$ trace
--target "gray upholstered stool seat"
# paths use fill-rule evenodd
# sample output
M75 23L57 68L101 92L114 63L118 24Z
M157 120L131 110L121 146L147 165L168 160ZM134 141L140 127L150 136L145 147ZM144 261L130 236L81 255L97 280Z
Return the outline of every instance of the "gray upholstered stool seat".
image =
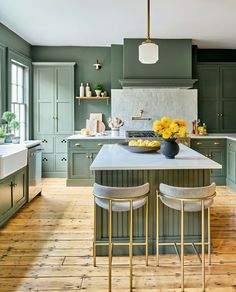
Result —
M211 243L210 234L210 207L213 203L213 200L216 194L216 186L214 182L211 185L203 187L177 187L168 185L161 183L159 189L159 193L157 190L157 204L156 209L158 210L158 200L159 197L163 204L170 208L180 211L181 219L180 228L181 226L181 258L180 256L181 264L181 291L184 291L184 227L184 212L201 212L201 241L202 257L200 258L197 250L194 245L195 243L191 243L198 255L200 259L202 267L202 291L205 291L205 221L204 223L205 209L209 210L208 211L208 257L209 265L211 262L211 254L210 247ZM156 250L157 256L157 265L159 265L159 246L163 245L174 244L172 243L159 243L159 228L158 211L157 212ZM176 245L174 242L178 255L179 255Z
M98 197L94 198L97 205L104 209L109 210L109 199L115 200L116 199L123 199L127 198L127 201L116 201L112 202L112 211L119 212L125 212L130 210L130 204L129 199L135 197L136 199L133 203L133 209L137 209L145 205L146 201L146 198L142 198L138 200L139 195L141 197L149 192L149 184L147 183L143 185L135 187L129 187L123 188L113 187L103 186L95 183L94 186L94 194L98 196ZM99 198L99 196L106 197L106 199L103 199Z
M175 200L175 198L182 199L186 200L185 204L184 207L184 211L187 212L197 212L201 211L201 202L200 200L195 202L188 202L187 200L190 199L204 199L204 197L212 196L215 192L215 183L213 183L209 186L203 187L198 187L192 188L186 187L186 188L170 186L162 183L161 185L160 183L160 193L164 195L165 196L160 196L161 201L170 208L181 211L181 203L179 200ZM213 203L213 199L209 199L204 201L204 205L205 209L209 208Z
M148 216L149 218L148 207L149 183L144 184L140 186L132 187L112 187L100 185L95 182L93 191L94 197L94 240L93 244L94 258L94 266L96 266L96 245L103 245L108 246L109 260L109 285L108 292L112 291L112 250L114 245L122 246L120 245L129 246L130 268L130 291L133 291L132 287L133 267L132 261L133 255L133 244L146 247L146 265L148 265ZM112 213L115 212L125 212L129 211L129 242L113 242L112 237L113 233L112 228L113 224ZM143 207L145 205L146 208L145 213L146 217L145 238L145 242L137 242L133 243L133 210ZM98 206L108 211L108 242L97 242L96 237L97 232L96 221L97 216L96 209L97 205Z

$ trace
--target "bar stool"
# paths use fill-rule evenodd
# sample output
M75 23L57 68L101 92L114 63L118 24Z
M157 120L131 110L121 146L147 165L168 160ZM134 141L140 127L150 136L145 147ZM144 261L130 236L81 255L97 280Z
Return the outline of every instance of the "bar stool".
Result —
M146 265L148 265L148 203L149 187L149 183L140 186L132 187L113 187L103 186L96 183L95 182L93 191L94 199L94 235L93 248L94 266L96 266L96 245L108 245L109 257L109 291L111 291L112 283L111 284L112 274L112 246L119 245L129 245L130 271L130 291L132 291L132 273L133 267L132 263L133 251L133 244L138 245L144 245L146 248ZM130 239L129 243L116 243L112 242L112 212L130 212ZM133 243L133 210L143 207L146 204L146 224L145 243ZM108 230L109 237L109 241L104 243L105 242L97 242L96 237L96 205L108 211L109 219L109 232Z
M211 248L210 225L210 207L213 203L213 200L216 194L216 187L215 182L208 186L202 187L185 188L172 186L161 183L160 185L159 192L157 190L157 213L156 248L157 266L159 266L159 245L173 245L178 253L176 243L159 243L158 203L160 196L162 203L168 207L176 210L181 211L181 258L180 256L181 264L181 290L184 291L184 245L186 245L184 242L184 212L197 212L201 211L201 243L197 244L201 244L202 256L202 259L197 252L202 264L202 290L205 291L205 230L204 213L204 209L208 209L208 261L211 265ZM196 253L197 251L194 244L198 243L191 243L192 246L194 249Z

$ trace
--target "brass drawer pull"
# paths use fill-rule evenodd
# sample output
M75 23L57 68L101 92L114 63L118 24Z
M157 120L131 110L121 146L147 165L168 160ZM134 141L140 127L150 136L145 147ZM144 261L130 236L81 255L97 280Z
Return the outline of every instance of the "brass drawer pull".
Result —
M200 142L195 143L198 145L202 145L204 143Z
M97 146L102 147L104 145L102 143L98 143Z
M78 143L75 144L76 147L80 147L80 144Z
M214 145L219 145L221 143L219 142L214 142Z

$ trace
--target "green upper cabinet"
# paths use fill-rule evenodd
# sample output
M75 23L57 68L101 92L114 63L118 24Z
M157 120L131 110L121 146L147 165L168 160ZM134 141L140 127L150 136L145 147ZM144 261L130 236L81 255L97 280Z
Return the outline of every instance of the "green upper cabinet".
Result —
M44 177L66 177L67 159L67 137L74 133L74 67L75 63L47 63L33 63L34 67L34 138L41 140L41 144L43 148L42 162L43 174Z
M221 128L223 132L235 132L236 128L236 117L235 113L236 105L236 65L223 65L225 66L221 66L220 70L221 88L221 122Z
M38 134L54 134L54 100L56 92L55 83L55 72L54 68L48 67L36 67L34 73L34 111L35 129Z
M198 65L198 80L199 98L198 103L199 113L199 117L201 121L206 123L209 132L236 132L236 117L235 113L236 103L236 63L232 63L204 64L202 63Z
M206 123L209 132L219 132L219 117L218 119L219 107L219 66L213 65L199 65L198 68L198 91L199 89L198 104L199 118Z
M53 64L48 65L44 63L34 63L34 117L35 135L56 134L72 134L74 127L74 66L66 64L65 65Z

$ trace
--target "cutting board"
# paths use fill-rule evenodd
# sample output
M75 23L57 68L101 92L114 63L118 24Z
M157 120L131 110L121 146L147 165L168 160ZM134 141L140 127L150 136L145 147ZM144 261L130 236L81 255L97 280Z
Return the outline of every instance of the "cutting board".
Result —
M105 132L105 125L102 121L98 121L97 126L97 131L98 133L102 133Z
M102 113L90 113L90 120L93 120L94 119L102 122Z
M86 119L86 128L90 129L92 135L93 135L97 133L98 121L94 119L92 120Z

